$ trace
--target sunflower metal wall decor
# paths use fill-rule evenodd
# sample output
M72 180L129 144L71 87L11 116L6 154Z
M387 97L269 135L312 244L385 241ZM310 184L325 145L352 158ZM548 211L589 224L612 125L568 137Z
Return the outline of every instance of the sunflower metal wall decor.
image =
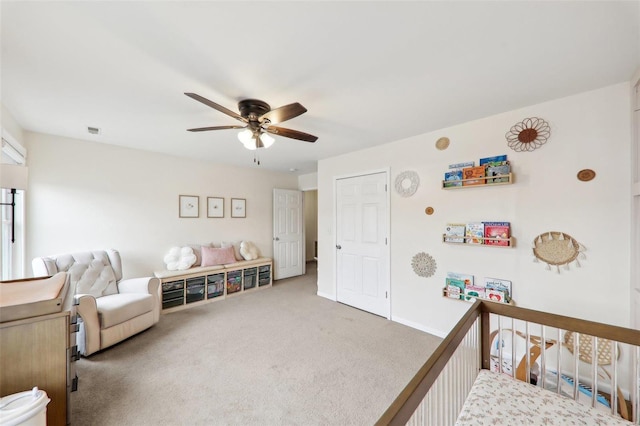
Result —
M516 124L507 132L505 136L508 142L508 146L517 152L529 151L533 151L543 145L548 139L550 135L550 129L549 125L545 120L535 117L530 118L526 118L521 122Z
M428 277L433 276L435 272L437 267L436 262L433 257L426 253L420 252L413 256L412 261L412 267L415 273L419 276L424 277Z
M550 231L539 235L534 239L532 248L535 262L541 261L547 264L546 269L551 270L554 265L557 273L560 273L560 266L564 265L565 270L569 270L569 263L574 262L576 267L581 267L579 260L587 258L584 253L585 247L569 235L562 232Z
M420 181L418 174L414 171L404 171L397 176L395 182L395 188L397 193L403 197L410 197L416 192L419 185Z

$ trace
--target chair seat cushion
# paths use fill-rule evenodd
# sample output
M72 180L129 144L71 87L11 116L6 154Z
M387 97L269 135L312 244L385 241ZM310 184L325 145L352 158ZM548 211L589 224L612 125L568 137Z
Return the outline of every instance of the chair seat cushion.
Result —
M100 297L96 299L97 309L100 317L101 327L103 329L125 322L133 318L153 310L154 303L152 294L136 293L124 293L120 294L116 294Z

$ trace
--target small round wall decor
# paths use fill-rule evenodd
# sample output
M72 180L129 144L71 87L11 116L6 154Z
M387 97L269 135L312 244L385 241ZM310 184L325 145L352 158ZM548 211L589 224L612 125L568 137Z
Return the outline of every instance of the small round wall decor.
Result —
M435 145L438 150L443 150L447 149L450 143L450 142L449 138L445 137L442 137L437 140Z
M414 271L418 276L425 277L429 277L435 274L436 266L436 262L433 257L426 253L420 252L413 256L412 261L412 267Z
M529 151L533 151L543 145L548 139L550 135L550 128L547 122L541 118L533 117L531 118L526 118L521 122L516 124L507 132L505 136L508 142L508 146L517 152Z
M395 182L395 188L397 193L403 197L409 197L413 195L416 191L419 185L420 181L418 174L414 171L404 171L397 176Z
M590 181L595 178L596 174L594 170L588 169L583 169L578 172L577 176L578 180L585 182Z
M569 271L569 264L575 261L575 266L580 267L578 258L583 259L587 257L583 253L585 249L582 245L569 235L562 232L551 231L538 235L533 242L533 248L534 262L542 261L547 264L546 270L551 270L551 266L555 266L556 270L559 274L561 265L565 265L565 269Z

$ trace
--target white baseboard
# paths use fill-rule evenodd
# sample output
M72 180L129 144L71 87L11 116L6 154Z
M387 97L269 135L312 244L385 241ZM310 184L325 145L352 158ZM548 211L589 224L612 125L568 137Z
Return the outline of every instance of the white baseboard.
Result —
M336 301L336 299L334 295L332 295L318 291L317 294L318 296L323 297L330 300L335 301Z
M444 338L448 333L426 327L422 325L396 316L392 316L392 321L402 324L439 337Z

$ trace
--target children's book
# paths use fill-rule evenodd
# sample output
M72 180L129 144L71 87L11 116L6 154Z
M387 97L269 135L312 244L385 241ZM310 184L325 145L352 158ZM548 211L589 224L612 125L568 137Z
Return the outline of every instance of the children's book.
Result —
M512 292L512 283L508 280L500 279L485 277L483 280L483 285L486 290L486 298L490 298L489 291L495 291L499 292L503 294L503 302L506 303L510 301L513 297Z
M465 224L447 224L445 230L445 236L444 241L447 242L464 243L464 239L466 226Z
M464 291L464 300L465 300L472 303L476 301L476 298L485 298L485 288L477 286L467 286Z
M507 160L507 155L501 155L497 156L482 158L479 161L479 165L485 165L489 163L504 162L508 161Z
M445 172L444 177L445 182L444 185L446 187L458 186L462 186L462 177L463 175L462 170L450 170L452 171Z
M448 297L459 299L463 297L464 293L465 285L464 281L452 278L446 278L446 283L447 293Z
M505 246L509 246L510 230L510 222L484 222L484 235L485 239L484 244L489 245Z
M447 272L447 278L456 280L461 281L464 283L464 287L471 286L475 285L474 284L474 276L469 274L458 273L452 272Z
M461 163L451 164L447 167L450 169L461 169L467 167L473 167L475 164L474 160L469 162L465 162Z
M501 165L489 165L486 170L486 176L488 177L492 176L507 175L510 173L510 164L503 164ZM509 178L505 176L506 177L499 177L491 179L486 179L487 184L488 183L507 182Z
M467 186L484 184L484 179L473 179L476 178L484 178L485 174L485 165L481 166L478 166L465 168L462 170L463 174L464 181L463 182L463 186Z
M471 244L483 244L484 232L484 223L480 222L472 222L466 224L466 243Z
M504 292L496 290L486 290L486 299L488 299L494 301L494 302L507 303L506 296Z

